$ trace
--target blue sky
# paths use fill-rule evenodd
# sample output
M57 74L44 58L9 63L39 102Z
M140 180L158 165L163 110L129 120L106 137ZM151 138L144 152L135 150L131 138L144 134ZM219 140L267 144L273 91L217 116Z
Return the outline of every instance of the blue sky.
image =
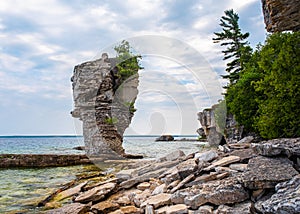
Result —
M153 0L127 1L111 0L107 1L91 0L75 0L71 1L63 0L1 0L0 7L0 135L80 134L80 124L70 117L69 112L73 109L70 78L75 65L93 59L105 50L124 39L134 42L136 38L153 35L177 40L197 51L202 57L199 63L215 79L225 70L220 47L212 42L213 32L220 31L219 20L224 10L233 8L240 15L240 26L244 32L250 32L249 41L254 48L257 43L265 40L266 33L261 8L261 0L229 0L225 1L215 0L165 1ZM136 103L138 110L128 133L143 134L159 134L163 133L182 134L194 134L199 125L196 113L213 103L205 94L208 84L203 76L192 76L194 68L189 70L187 66L158 54L149 55L145 55L142 63L145 68L141 73L141 83L139 89L144 96L139 96ZM224 80L218 79L220 85L224 84ZM199 59L194 58L192 64Z

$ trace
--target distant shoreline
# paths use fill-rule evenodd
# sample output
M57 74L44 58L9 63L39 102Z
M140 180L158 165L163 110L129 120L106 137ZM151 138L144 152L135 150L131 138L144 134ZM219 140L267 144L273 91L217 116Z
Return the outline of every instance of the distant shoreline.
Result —
M53 138L58 137L69 138L78 137L82 138L84 136L82 135L0 135L0 138ZM124 135L124 137L158 137L161 135ZM174 137L198 137L198 135L171 135Z
M0 135L0 138L53 138L60 137L67 138L80 137L84 137L81 135Z

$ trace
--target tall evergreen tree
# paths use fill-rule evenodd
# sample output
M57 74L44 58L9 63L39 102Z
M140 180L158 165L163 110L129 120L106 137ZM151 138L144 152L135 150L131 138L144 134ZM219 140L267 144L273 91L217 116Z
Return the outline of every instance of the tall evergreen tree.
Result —
M212 38L215 43L221 43L221 46L225 46L228 48L223 51L224 55L223 61L224 60L232 59L232 61L227 63L226 71L228 72L228 75L222 75L223 78L229 79L229 86L235 83L239 78L239 73L243 68L245 63L250 59L252 50L249 44L249 42L245 40L249 37L249 33L242 33L238 23L239 18L238 14L231 9L224 12L226 16L222 16L220 20L220 25L222 28L222 32L218 33L215 32L216 38Z

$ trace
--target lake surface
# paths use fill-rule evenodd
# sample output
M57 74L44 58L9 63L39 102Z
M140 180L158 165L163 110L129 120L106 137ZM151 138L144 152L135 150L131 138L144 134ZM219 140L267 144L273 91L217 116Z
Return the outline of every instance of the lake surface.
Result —
M37 210L31 205L40 201L60 187L76 178L76 174L79 174L87 170L86 166L72 166L70 167L61 167L34 169L0 169L0 213L6 213L14 211L20 211L25 210L21 213L36 213ZM84 146L83 137L58 136L28 136L24 137L0 137L0 154L8 153L21 154L82 154L85 152L73 149L75 146ZM180 149L186 154L201 150L203 143L194 141L155 142L155 136L132 136L130 137L125 137L123 145L127 153L132 154L141 154L150 159L162 157L171 152ZM177 136L177 139L182 138ZM197 138L193 136L194 140Z

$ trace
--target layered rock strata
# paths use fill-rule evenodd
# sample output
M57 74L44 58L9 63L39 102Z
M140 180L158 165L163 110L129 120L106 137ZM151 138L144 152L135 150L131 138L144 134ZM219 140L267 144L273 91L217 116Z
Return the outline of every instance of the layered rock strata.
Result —
M271 32L294 31L299 31L300 29L300 0L262 0L263 13L267 31Z
M118 71L116 67L116 59L110 58L104 53L100 59L83 63L79 65L75 66L73 75L71 79L73 87L73 91L74 109L71 113L73 117L78 118L83 122L83 133L85 144L85 149L88 156L93 157L99 157L103 159L115 159L124 156L125 152L122 146L123 138L123 134L125 130L129 125L133 116L133 105L138 92L137 88L138 84L138 76L133 76L121 83L118 77Z

